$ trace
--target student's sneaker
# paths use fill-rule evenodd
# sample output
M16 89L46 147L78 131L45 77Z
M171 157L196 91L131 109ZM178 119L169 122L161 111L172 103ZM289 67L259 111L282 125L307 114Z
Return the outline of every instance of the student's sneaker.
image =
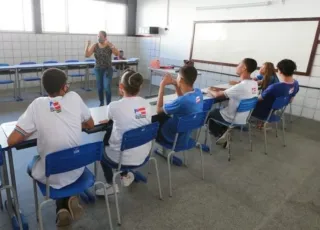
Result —
M122 176L121 179L122 182L125 187L127 187L131 185L131 184L134 180L134 174L132 172L128 172L126 176Z
M216 142L217 145L225 145L223 144L227 142L227 139L229 131L227 130Z
M81 217L84 213L84 210L82 206L80 205L78 197L74 196L73 196L69 198L68 202L68 206L71 216L74 219L72 220L77 220L81 218Z
M108 196L110 195L114 195L114 191L113 186L107 183L105 185L107 194ZM98 189L95 192L96 196L104 196L104 189L102 188ZM115 185L116 189L116 192L119 193L119 188L117 184Z
M57 215L56 220L56 226L58 227L62 227L71 225L72 221L72 217L68 210L66 209L61 209L57 212L56 217Z

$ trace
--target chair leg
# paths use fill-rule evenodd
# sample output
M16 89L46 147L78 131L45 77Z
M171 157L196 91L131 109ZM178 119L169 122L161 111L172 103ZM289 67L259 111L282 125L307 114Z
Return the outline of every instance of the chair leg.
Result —
M264 128L264 132L265 146L265 153L267 156L267 131L266 130L267 122L265 122L264 125L263 130Z
M33 181L34 197L35 204L36 214L37 222L39 222L39 205L37 191L37 187L36 182L34 179Z
M250 121L248 124L249 141L250 147L250 148L251 153L253 151L252 140L251 125Z
M95 182L94 186L96 187L96 185L102 185L102 186L104 189L105 202L106 204L108 216L109 222L109 226L110 230L113 230L113 228L111 216L110 207L107 193L106 188L104 183L97 181L99 182Z
M162 192L160 180L159 172L156 158L152 157L149 159L152 160L154 162L156 173L158 186L159 194L159 199L161 200L163 199L162 194Z
M44 230L43 224L42 211L43 206L48 203L52 201L51 199L47 200L44 201L40 204L38 212L39 212L39 226L40 230Z
M283 142L284 148L286 146L285 133L285 118L283 114L282 121L282 126L283 138Z
M243 126L241 126L240 135L240 139L239 137L240 141L241 142L242 142L242 138L243 130Z
M119 227L121 225L121 221L120 210L118 199L118 195L116 191L116 185L115 180L117 175L121 173L120 172L116 172L115 174L114 172L113 179L113 186L112 184L113 188L115 197L116 208L117 214L118 223Z
M230 163L231 159L231 129L228 134L228 140L227 138L228 142L228 160Z
M276 127L276 137L278 137L278 123L277 122L275 123Z
M1 188L0 190L0 209L3 210L3 202L2 197ZM2 186L0 183L0 187ZM1 182L1 181L0 180L0 182Z
M293 121L292 116L292 104L290 102L290 108L289 106L290 110L290 123L294 122Z
M42 88L42 81L40 79L40 87L39 85L40 89L40 95L42 96L43 95Z
M204 167L203 152L201 146L201 144L199 143L197 143L200 154L201 162L202 174L202 178L204 181Z
M168 155L167 158L168 171L169 177L169 196L172 197L172 186L171 171L171 163L172 159L171 159L174 152L171 151Z
M187 155L185 151L183 151L183 156L184 160L183 158L184 162L184 164L187 168L188 164ZM201 146L200 147L201 149Z

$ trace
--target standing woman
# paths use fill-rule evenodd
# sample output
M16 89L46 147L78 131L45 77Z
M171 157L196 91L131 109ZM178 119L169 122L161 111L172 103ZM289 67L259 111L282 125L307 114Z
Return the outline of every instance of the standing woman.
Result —
M96 78L97 89L100 102L100 106L104 106L104 90L106 94L106 100L107 106L111 101L111 85L113 72L112 63L112 54L119 57L119 52L112 43L107 40L107 35L105 31L100 31L98 35L98 43L93 44L90 48L91 42L92 41L88 41L86 46L85 53L85 57L90 57L93 53L96 60L96 62L94 70Z

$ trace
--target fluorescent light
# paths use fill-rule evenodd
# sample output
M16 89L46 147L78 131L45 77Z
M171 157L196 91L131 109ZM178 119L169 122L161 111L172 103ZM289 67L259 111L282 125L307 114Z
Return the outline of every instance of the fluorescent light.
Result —
M264 1L262 2L258 2L242 4L238 4L220 5L212 6L196 7L196 10L208 10L223 9L240 8L250 7L267 6L272 4L272 1Z

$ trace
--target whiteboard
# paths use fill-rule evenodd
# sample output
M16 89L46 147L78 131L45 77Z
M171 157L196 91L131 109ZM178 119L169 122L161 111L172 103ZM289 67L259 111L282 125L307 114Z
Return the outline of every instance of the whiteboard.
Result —
M308 73L309 61L313 51L314 43L318 41L318 34L317 30L319 22L317 19L312 21L266 21L262 22L256 21L239 21L221 22L217 21L213 22L195 22L193 42L191 53L191 58L196 62L212 62L213 64L230 65L237 65L242 59L247 57L254 58L260 65L267 61L272 62L276 65L279 61L285 58L295 61L297 65L297 72Z

